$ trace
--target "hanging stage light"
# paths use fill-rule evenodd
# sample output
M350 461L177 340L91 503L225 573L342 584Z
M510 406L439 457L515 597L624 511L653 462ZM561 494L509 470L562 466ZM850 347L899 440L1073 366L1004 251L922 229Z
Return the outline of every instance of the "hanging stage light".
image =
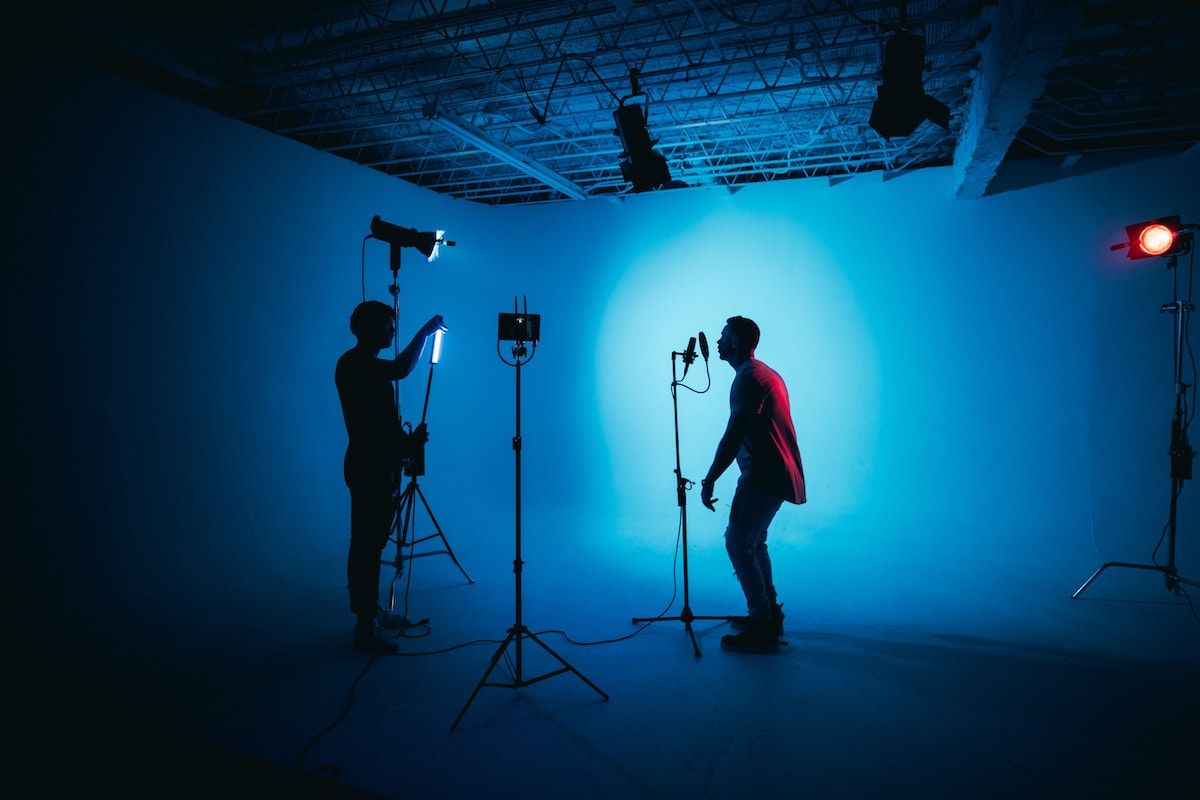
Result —
M620 106L612 113L618 130L614 132L619 136L623 149L620 155L620 168L623 178L632 184L632 192L639 192L667 188L678 188L687 185L680 181L673 181L665 158L652 148L659 142L650 137L647 127L647 117L642 105L634 104L626 105L626 101L638 96L645 98L645 110L649 108L649 99L641 89L638 79L638 69L630 69L632 93L620 99Z
M1189 251L1192 239L1191 226L1183 226L1179 214L1126 226L1127 241L1113 245L1109 248L1114 251L1127 247L1127 257L1134 260L1162 256L1175 256Z
M923 120L928 120L948 130L950 111L946 105L924 92L922 75L925 68L925 36L900 30L884 44L881 85L877 88L877 99L873 106L869 122L870 126L885 139L910 135Z

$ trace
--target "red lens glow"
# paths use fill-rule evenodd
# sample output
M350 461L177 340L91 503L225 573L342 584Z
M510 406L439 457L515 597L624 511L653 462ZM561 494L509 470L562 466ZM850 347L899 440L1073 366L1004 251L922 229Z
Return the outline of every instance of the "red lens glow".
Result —
M1174 233L1166 226L1160 223L1155 223L1145 227L1138 236L1138 243L1142 250L1149 255L1155 256L1164 254L1171 248L1174 242Z

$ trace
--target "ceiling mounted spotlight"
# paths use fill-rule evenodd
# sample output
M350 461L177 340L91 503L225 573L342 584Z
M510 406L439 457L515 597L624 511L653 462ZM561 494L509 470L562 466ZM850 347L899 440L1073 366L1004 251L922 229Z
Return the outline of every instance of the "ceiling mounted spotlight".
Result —
M632 184L632 192L638 192L667 188L676 188L686 186L683 182L672 179L665 157L652 148L659 140L651 139L647 126L649 99L641 89L638 79L638 70L634 68L630 70L631 94L620 99L620 106L612 113L617 127L615 132L620 138L623 150L620 154L620 168L623 178ZM643 105L633 104L626 105L626 101L639 96L643 97L645 101Z
M1134 260L1162 256L1173 256L1188 252L1193 238L1191 225L1182 225L1180 215L1173 215L1126 226L1127 241L1115 244L1109 248L1114 251L1127 247L1127 257Z
M869 121L870 126L885 139L910 135L922 121L928 120L948 130L950 111L946 105L925 93L923 85L923 72L928 66L925 61L925 36L901 30L888 39L883 48L882 81L877 91L877 99L873 106Z

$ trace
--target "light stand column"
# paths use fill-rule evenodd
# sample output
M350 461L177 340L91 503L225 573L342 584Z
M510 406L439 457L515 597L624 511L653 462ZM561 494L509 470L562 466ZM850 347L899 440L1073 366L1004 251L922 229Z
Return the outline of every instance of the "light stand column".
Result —
M399 496L392 530L396 547L395 560L382 562L395 567L389 598L389 610L395 610L395 584L402 574L403 562L425 557L444 554L449 556L469 585L475 583L455 554L416 478L425 474L424 442L420 442L420 451L408 463L403 472L409 476L409 481ZM420 538L415 538L414 512L418 498L437 532ZM435 338L434 350L431 356L427 385L420 424L425 425L437 355L438 339ZM416 545L433 539L440 539L443 549L420 552L410 552ZM407 556L403 552L406 547L411 549ZM442 335L440 331L434 337Z
M410 469L398 470L392 490L396 497L396 505L390 532L396 546L394 560L381 559L381 564L395 568L389 589L389 611L395 611L396 584L403 574L404 562L419 558L443 554L448 555L470 585L475 583L457 558L417 480L418 475L424 475L424 444L422 443L417 464ZM399 289L398 277L402 248L392 243L389 249L389 263L393 279L388 289L393 298L393 320L399 321ZM410 539L415 533L414 515L415 501L419 498L437 533L417 539ZM404 549L435 538L440 539L445 549L404 555ZM425 424L431 390L435 361L432 356L420 424ZM393 384L393 394L397 424L400 418L399 384ZM399 331L393 337L393 356L399 358ZM399 488L402 474L407 474L410 479L402 492Z
M1109 567L1155 571L1163 573L1166 590L1179 593L1179 585L1200 586L1200 582L1189 580L1179 576L1176 565L1177 517L1178 498L1183 489L1183 482L1192 478L1192 461L1195 453L1187 439L1187 393L1190 386L1183 381L1184 334L1187 330L1188 316L1196 307L1190 299L1179 300L1178 257L1171 256L1167 268L1173 270L1174 300L1160 306L1160 313L1175 314L1174 351L1175 410L1172 424L1169 452L1171 460L1171 492L1167 527L1168 547L1168 561L1166 565L1119 562L1107 562L1097 569L1071 597L1075 600Z
M512 440L515 462L515 553L513 563L515 594L514 598L515 620L504 639L491 657L488 667L454 720L449 730L452 734L483 687L518 689L567 672L573 674L607 701L609 696L547 645L523 624L522 578L523 570L521 526L522 515L521 500L521 366L533 357L526 358L527 351L524 342L517 341L512 348L514 362L504 362L515 367L515 433ZM559 668L532 678L524 678L523 642L526 638L538 645L560 664ZM511 642L515 647L515 667L512 681L507 683L487 681Z

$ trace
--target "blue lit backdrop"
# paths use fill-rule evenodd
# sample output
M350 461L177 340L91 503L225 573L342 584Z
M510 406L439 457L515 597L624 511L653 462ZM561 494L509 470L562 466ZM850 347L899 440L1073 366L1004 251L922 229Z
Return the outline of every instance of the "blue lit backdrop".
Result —
M66 573L46 604L69 606L83 593L130 613L126 624L154 626L158 606L223 599L246 606L274 580L302 592L315 581L340 586L348 504L340 473L344 433L332 381L333 362L352 342L345 319L359 297L359 242L373 213L415 228L443 228L461 244L432 266L407 253L401 277L402 337L439 311L452 327L432 391L428 493L462 557L483 575L507 581L512 524L512 372L495 357L495 316L523 292L543 319L544 342L525 374L525 500L532 558L552 552L558 580L601 593L627 575L660 574L666 591L675 527L668 354L702 328L714 346L712 393L679 396L684 472L699 480L724 423L731 370L714 356L724 317L744 313L763 325L760 355L788 380L810 487L810 504L782 512L775 536L795 601L899 619L978 604L998 614L1021 593L1067 593L1104 558L1146 559L1166 513L1166 432L1171 410L1169 321L1157 314L1171 287L1159 263L1130 264L1106 251L1128 222L1172 211L1196 220L1194 159L1165 159L969 202L950 199L948 170L927 170L886 182L869 175L832 187L820 181L752 186L732 196L713 190L498 210L456 203L116 80L89 78L70 103L32 104L47 128L29 150L57 153L54 171L32 158L17 172L15 190L34 201L16 216L18 269L6 298L14 374L30 376L13 415L11 482L27 535L18 546L39 574ZM696 579L725 604L737 596L719 541L724 516L708 514L691 498ZM387 300L386 248L368 243L368 294ZM426 366L404 385L405 411L419 414ZM1180 510L1190 532L1200 511L1191 485ZM1196 564L1198 543L1184 535L1179 562ZM87 152L71 144L82 125L92 132ZM730 472L717 491L727 504L734 481ZM71 236L56 234L55 219L71 220ZM688 378L702 385L702 364Z

